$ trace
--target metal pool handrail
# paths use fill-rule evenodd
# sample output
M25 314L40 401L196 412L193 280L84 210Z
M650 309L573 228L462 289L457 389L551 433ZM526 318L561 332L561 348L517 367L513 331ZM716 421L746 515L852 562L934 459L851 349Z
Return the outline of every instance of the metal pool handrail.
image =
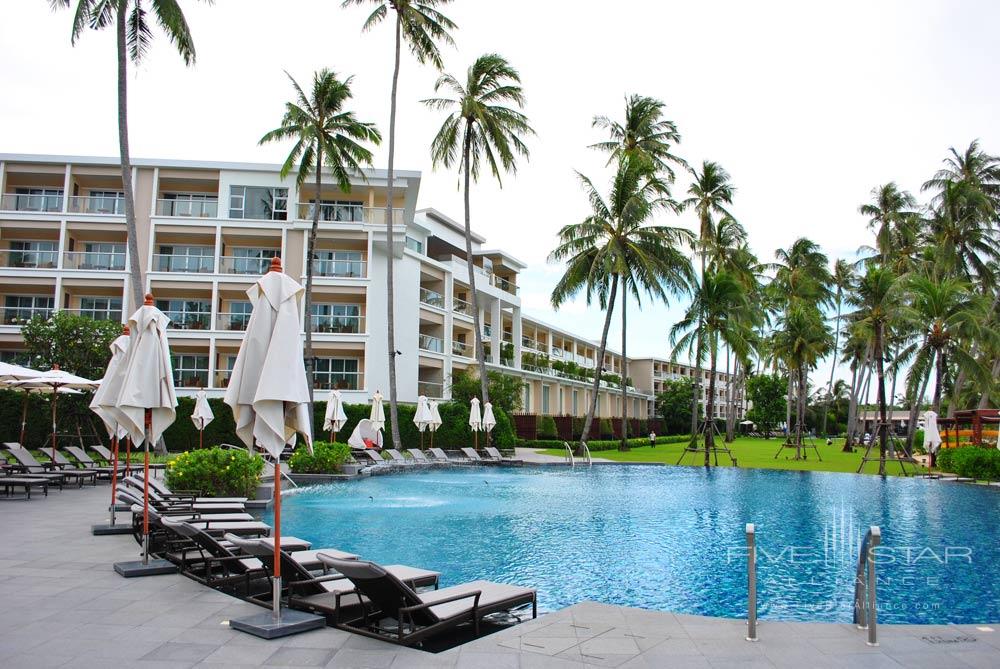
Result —
M564 446L566 450L565 462L569 464L571 467L575 467L575 461L572 449L568 442L564 442Z
M868 629L867 646L878 646L877 637L877 611L875 549L880 545L881 539L880 527L872 525L865 536L860 549L856 570L854 601L854 623L861 629Z
M758 640L757 633L757 599L756 566L755 533L755 524L749 523L745 525L747 553L748 607L746 640L754 642Z
M586 442L582 442L583 450L584 448L584 453L588 466L592 466L592 460L590 451L588 446Z

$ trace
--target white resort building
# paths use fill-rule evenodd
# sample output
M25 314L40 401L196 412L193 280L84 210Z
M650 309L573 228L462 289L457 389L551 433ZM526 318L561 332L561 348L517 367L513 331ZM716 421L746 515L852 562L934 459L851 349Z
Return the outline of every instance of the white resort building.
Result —
M385 170L371 170L357 178L349 194L330 184L297 188L293 177L281 180L278 165L170 160L134 159L133 174L141 268L158 307L171 318L170 339L178 394L192 394L201 388L218 397L225 388L251 308L244 292L275 255L281 255L286 273L305 282L306 238L314 206L320 206L320 224L314 256L314 303L307 322L313 330L316 388L340 387L348 402L366 402L375 390L388 391L385 265L390 252L395 260L395 314L399 400L413 403L419 394L448 399L451 373L474 364L474 337L462 226L435 209L416 209L421 173L403 170L395 172L393 239L386 241L385 213L387 177ZM117 158L0 154L0 360L24 360L20 323L61 309L96 318L123 321L131 311L123 190ZM477 289L489 367L525 380L525 413L578 416L586 414L595 369L604 370L597 412L604 418L621 415L621 355L609 350L599 365L596 342L522 314L517 275L526 265L509 253L484 247L485 239L476 234L473 245ZM659 382L687 366L650 359L630 362L629 416L649 417Z

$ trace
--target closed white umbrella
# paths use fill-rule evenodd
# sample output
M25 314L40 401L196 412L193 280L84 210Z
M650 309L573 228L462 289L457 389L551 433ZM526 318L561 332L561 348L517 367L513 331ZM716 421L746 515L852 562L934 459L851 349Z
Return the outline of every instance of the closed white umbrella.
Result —
M483 430L489 434L496 425L496 420L494 414L492 405L489 401L484 404L484 409L482 423Z
M936 412L930 410L924 413L924 437L923 444L924 448L930 455L928 462L928 474L930 471L934 457L939 449L942 442L937 422L938 416Z
M423 447L423 434L430 424L432 417L426 396L421 395L418 397L417 406L413 421L420 433L420 442L421 450Z
M312 423L310 413L310 394L306 375L301 331L300 306L304 292L303 287L282 271L280 258L274 257L271 261L270 270L247 291L253 308L224 399L233 410L237 435L252 450L255 445L274 457L274 522L273 625L281 625L280 601L281 597L281 468L280 457L286 445L296 446L297 435L301 435L310 449L312 442Z
M107 431L111 441L112 451L112 460L111 513L109 529L115 528L116 524L115 513L117 485L119 441L127 435L127 431L118 423L114 415L105 409L102 405L108 402L107 395L113 384L102 382L95 392L89 408L99 416ZM119 368L126 362L130 341L130 332L129 325L124 325L122 334L110 344L111 356L103 378L109 379L115 376ZM94 531L98 530L96 525Z
M108 396L101 404L101 408L109 412L126 430L134 443L144 445L143 559L139 568L130 563L115 564L116 571L124 575L144 575L175 570L165 559L150 565L149 553L148 492L150 444L155 444L176 418L176 401L169 347L166 330L170 320L165 314L154 306L153 296L147 293L144 303L128 320L131 338L124 364L117 368L112 376L106 378Z
M192 422L199 431L199 448L203 448L203 432L206 426L214 420L214 414L208 401L207 394L204 390L200 390L196 395L196 402L191 417Z
M324 420L323 429L329 431L331 442L335 441L336 435L343 427L347 420L343 407L342 397L339 390L332 388L328 396Z
M470 406L469 425L474 435L474 448L478 448L478 433L482 428L482 419L480 409L480 400L474 396L470 402Z
M12 384L10 382L33 378L39 375L41 372L24 367L7 363L0 362L0 387L9 387L15 389L20 389ZM22 417L19 443L23 446L25 438L26 422L28 403L28 392L25 396L22 409Z
M99 382L86 379L61 370L56 363L50 371L38 373L34 378L10 382L10 385L26 388L50 388L52 393L51 408L52 432L51 438L52 460L55 461L55 452L57 444L57 398L61 390L70 389L93 390L99 386Z
M383 430L385 425L385 417L383 403L383 397L380 391L376 390L372 397L372 406L370 415L370 419L372 426L377 432Z
M442 424L442 420L439 412L437 400L430 400L428 404L431 417L427 427L431 433L431 447L433 447L433 440L435 432Z

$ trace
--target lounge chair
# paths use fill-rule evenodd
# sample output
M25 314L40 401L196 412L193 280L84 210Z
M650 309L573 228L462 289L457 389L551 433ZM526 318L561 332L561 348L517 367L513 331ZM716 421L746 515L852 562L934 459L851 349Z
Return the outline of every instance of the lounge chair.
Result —
M364 449L360 450L352 450L352 456L361 463L378 466L386 464L385 460L372 449Z
M47 497L49 481L43 478L24 477L16 476L0 476L0 490L4 491L6 497L10 498L16 488L23 488L26 499L30 500L32 488L41 488L45 496Z
M211 510L205 511L192 511L188 506L173 506L151 498L150 505L159 515L172 517L176 519L198 519L205 518L217 522L246 522L258 520L252 515L245 512L215 512ZM122 487L116 492L118 501L129 506L142 506L142 493L130 487Z
M477 452L473 449L469 447L462 447L460 450L465 456L469 460L475 462L482 462L482 459Z
M442 449L437 447L427 449L427 452L430 453L434 460L441 462L453 462Z
M414 461L408 460L396 449L384 449L383 453L389 455L391 464L404 465L404 466L414 464Z
M84 449L78 446L66 446L61 449L67 452L84 468L103 471L113 472L115 468L110 465L102 465L91 458ZM124 471L124 464L119 461L118 468L119 472Z
M100 444L95 444L88 447L108 464L110 465L114 459L112 454L107 447ZM142 461L142 453L141 449L132 449L132 461L131 466L133 469L137 468L141 470L143 466ZM163 470L167 467L165 463L149 463L150 470ZM125 459L125 449L123 445L120 445L119 452L119 462L122 467Z
M419 449L412 449L407 449L407 451L411 456L414 462L424 464L430 464L431 460L427 458L423 451Z
M54 452L47 450L46 453L50 457L57 467L59 471L65 471L84 472L93 473L95 477L95 484L97 479L102 479L110 482L111 478L111 468L82 467L71 461L62 453L58 449Z
M337 557L337 551L319 550L317 555L324 568L324 574L316 576L307 567L295 559L295 554L280 551L283 585L287 587L287 606L328 616L336 624L342 606L352 606L365 603L363 596L357 592L353 583L331 565L331 561L354 562L357 556L346 559ZM402 565L389 565L384 568L402 581L410 583L412 587L437 587L440 573ZM248 540L233 536L226 536L227 540L246 554L255 556L263 563L269 572L274 570L274 550L258 540Z
M28 450L13 442L8 442L3 444L8 451L17 461L19 468L26 474L34 478L43 478L48 480L49 484L57 487L62 491L63 484L69 480L75 480L80 488L84 480L89 479L96 485L96 474L86 472L62 471L53 463L39 463Z
M168 501L173 500L200 503L229 504L245 504L249 499L245 497L219 497L197 496L192 492L186 491L174 492L169 488L162 481L150 478L149 483L150 488L156 491L161 498ZM140 471L133 476L141 481L143 480L143 473Z
M212 498L208 498L203 501L194 501L187 499L166 499L150 485L149 490L150 499L174 508L185 508L195 512L222 513L228 512L237 513L245 512L245 505L241 502L230 502ZM121 480L124 486L133 488L141 495L144 489L142 477L131 476Z
M490 461L512 464L522 464L523 460L508 458L504 457L498 449L494 447L487 447L484 449Z
M533 617L537 616L536 590L481 580L424 593L418 593L384 568L371 562L360 560L349 561L325 558L321 556L323 563L344 575L364 598L361 615L351 620L337 622L338 628L398 644L410 645L463 624L471 623L478 637L480 622L484 616L501 611L509 611L531 604ZM382 621L387 618L395 620L395 632L386 631Z

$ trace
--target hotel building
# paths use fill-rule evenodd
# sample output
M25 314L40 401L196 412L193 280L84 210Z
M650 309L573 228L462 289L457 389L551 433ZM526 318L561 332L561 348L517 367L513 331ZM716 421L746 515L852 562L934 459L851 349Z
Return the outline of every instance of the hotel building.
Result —
M348 194L332 184L296 186L294 178L281 179L278 165L171 160L134 159L133 170L140 266L158 307L171 318L169 335L178 394L192 394L202 387L215 397L223 393L251 311L245 290L268 267L271 256L281 255L286 272L304 284L307 261L314 270L313 308L302 320L313 331L316 389L340 388L348 402L366 402L375 390L387 393L385 263L395 261L395 304L398 389L400 401L414 402L418 395L447 399L452 372L474 366L474 336L462 225L435 209L416 209L421 173L401 170L395 173L392 235L386 236L387 172L372 169L356 177ZM94 318L123 321L131 311L123 192L117 158L0 154L0 360L24 361L20 324L34 316L65 310ZM524 412L584 416L590 401L594 370L621 375L622 357L611 350L598 362L596 342L522 314L517 275L526 266L511 254L486 247L484 237L473 236L476 287L489 367L525 380ZM637 360L630 363L629 414L640 419L649 416L659 383L687 367L662 360ZM598 402L600 417L620 416L621 392L613 377L601 385ZM315 206L321 210L315 254L307 260L306 240Z

